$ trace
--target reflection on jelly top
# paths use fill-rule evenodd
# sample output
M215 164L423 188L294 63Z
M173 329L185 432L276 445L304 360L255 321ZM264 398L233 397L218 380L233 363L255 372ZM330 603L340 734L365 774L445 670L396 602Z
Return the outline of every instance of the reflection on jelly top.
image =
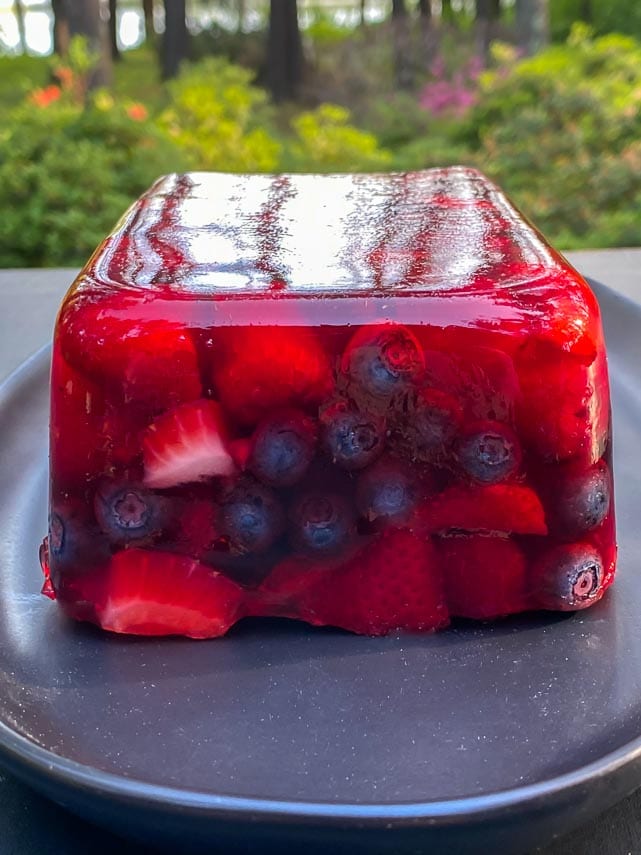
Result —
M533 282L567 268L564 262L521 217L500 191L476 170L459 167L404 174L370 175L307 175L255 176L207 173L173 175L160 179L124 216L113 235L100 248L87 272L102 285L175 290L183 295L303 296L404 295L458 291L491 291Z

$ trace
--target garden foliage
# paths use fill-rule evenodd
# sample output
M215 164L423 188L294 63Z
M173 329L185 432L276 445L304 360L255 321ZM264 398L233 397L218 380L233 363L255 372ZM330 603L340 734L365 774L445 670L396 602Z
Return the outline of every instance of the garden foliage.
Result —
M561 247L641 245L641 43L622 34L597 37L578 25L565 42L528 59L520 59L508 45L495 44L491 69L481 72L463 52L459 64L435 60L418 93L381 93L359 116L359 128L346 107L328 103L294 112L290 105L275 111L249 71L221 58L207 58L186 67L176 80L143 103L135 100L117 83L113 94L85 92L87 57L76 49L70 65L40 69L30 92L25 84L28 63L18 62L15 73L22 94L4 112L0 145L0 266L80 265L131 202L160 174L185 169L232 171L344 171L417 169L459 163L476 165L497 180L548 237Z

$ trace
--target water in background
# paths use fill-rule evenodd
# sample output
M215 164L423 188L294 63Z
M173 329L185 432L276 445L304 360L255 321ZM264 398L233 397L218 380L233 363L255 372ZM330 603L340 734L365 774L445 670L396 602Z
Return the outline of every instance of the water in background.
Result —
M51 54L53 47L53 16L50 3L43 0L21 0L24 11L26 48L28 53L40 55ZM321 9L332 16L338 25L353 26L358 23L360 14L360 0L346 0L342 3L329 0L298 0L302 27L308 23L316 9ZM118 8L118 39L120 48L126 50L138 46L144 39L144 20L140 3L133 0L120 0ZM210 3L187 0L188 25L191 31L196 33L214 23L231 30L238 27L237 13L230 9L212 8ZM0 53L21 53L18 25L13 12L13 0L0 0ZM247 3L243 29L247 31L259 28L264 24L268 4L262 0ZM389 1L385 0L367 0L366 19L371 23L382 20L388 12ZM155 30L162 33L164 25L164 17L160 3L155 8Z

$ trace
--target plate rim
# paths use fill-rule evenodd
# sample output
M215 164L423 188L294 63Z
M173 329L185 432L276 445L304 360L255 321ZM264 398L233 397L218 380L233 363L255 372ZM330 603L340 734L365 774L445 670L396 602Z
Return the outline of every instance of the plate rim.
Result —
M51 781L92 796L123 799L135 806L223 819L247 818L249 814L263 821L357 822L360 827L371 827L382 824L428 824L432 827L493 818L524 805L541 808L560 794L568 796L581 790L586 784L622 773L636 763L641 766L641 735L599 758L570 771L534 783L477 795L427 801L400 801L396 803L361 802L357 803L277 799L227 795L154 784L134 777L126 777L75 761L41 746L0 720L0 757L16 775ZM0 385L0 407L27 382L45 369L50 359L51 342L35 352L11 373ZM622 302L635 314L641 315L641 306L633 300L592 279L586 278L596 295Z

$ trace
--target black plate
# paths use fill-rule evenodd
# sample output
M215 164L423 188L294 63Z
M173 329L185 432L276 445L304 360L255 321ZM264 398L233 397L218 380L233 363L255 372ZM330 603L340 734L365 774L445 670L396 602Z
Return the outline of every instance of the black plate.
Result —
M59 803L113 829L151 841L211 851L211 844L254 851L258 840L265 846L303 845L310 851L418 851L433 845L436 852L520 852L576 825L630 792L641 782L641 590L639 578L641 483L641 309L597 285L609 339L615 415L620 558L618 583L601 605L573 616L510 620L490 628L459 627L435 636L370 639L278 621L245 622L224 639L207 642L137 640L107 636L63 619L54 605L41 596L37 548L45 528L47 477L48 350L26 363L0 390L0 604L0 754L9 768Z

